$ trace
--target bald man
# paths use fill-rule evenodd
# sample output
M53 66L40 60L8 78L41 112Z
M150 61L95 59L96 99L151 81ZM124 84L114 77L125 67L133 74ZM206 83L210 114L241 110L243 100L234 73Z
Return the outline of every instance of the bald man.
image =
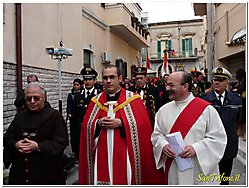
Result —
M207 102L197 97L194 97L191 92L192 82L190 75L186 72L180 71L182 72L175 72L169 75L166 89L169 90L169 97L172 101L166 104L160 108L155 117L155 127L151 137L156 165L157 169L164 168L165 174L165 184L174 185L202 185L219 184L219 172L218 163L223 155L227 141L226 134L221 120L216 110ZM169 144L166 138L167 133L168 134L180 131L180 132L186 145L180 153L176 153ZM193 167L180 172L175 161L176 157L185 158L189 158L193 165Z

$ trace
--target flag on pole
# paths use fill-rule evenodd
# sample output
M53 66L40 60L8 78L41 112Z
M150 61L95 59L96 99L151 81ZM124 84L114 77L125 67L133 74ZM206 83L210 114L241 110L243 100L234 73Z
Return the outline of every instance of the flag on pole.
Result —
M150 62L148 53L148 49L147 49L146 62L146 68L149 69L150 69Z
M168 59L167 50L164 50L164 58L163 69L164 69L166 74L169 74L168 65Z

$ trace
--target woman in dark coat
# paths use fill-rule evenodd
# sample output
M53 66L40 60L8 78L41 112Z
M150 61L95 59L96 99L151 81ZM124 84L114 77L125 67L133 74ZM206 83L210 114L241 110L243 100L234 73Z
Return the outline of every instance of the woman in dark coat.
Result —
M82 90L82 82L80 79L76 78L73 82L73 87L71 91L68 95L67 100L67 118L69 119L70 123L70 141L72 149L73 155L73 157L76 157L79 145L78 147L78 144L79 140L77 136L79 131L78 132L77 125L77 118L75 112L75 97L76 95L80 95Z
M27 108L16 115L4 136L4 162L6 169L11 165L9 176L9 184L15 185L19 184L20 185L61 185L65 184L65 179L63 167L63 152L68 143L67 128L64 120L60 113L44 104L45 98L45 91L36 81L27 86L25 94L25 99Z

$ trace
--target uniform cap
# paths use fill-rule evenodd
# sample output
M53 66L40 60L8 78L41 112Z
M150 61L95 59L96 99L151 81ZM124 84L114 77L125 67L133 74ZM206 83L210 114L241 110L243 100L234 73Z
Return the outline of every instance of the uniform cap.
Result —
M147 73L147 68L145 67L137 67L133 69L134 74L137 75L146 75Z
M222 67L217 67L212 70L213 78L223 78L230 79L232 76L230 72L226 69Z
M87 79L96 78L98 74L95 70L89 67L87 67L83 68L80 72L80 73L83 77L83 79Z

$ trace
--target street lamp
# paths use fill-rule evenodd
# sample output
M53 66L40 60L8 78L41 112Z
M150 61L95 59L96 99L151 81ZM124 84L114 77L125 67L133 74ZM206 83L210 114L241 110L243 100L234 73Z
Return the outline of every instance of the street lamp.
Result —
M67 59L68 57L73 55L72 52L73 51L72 49L68 49L63 47L63 42L61 39L60 44L60 48L48 47L46 48L46 52L50 55L53 60L58 60L58 76L59 92L59 111L62 115L62 106L61 89L61 65L62 59Z

